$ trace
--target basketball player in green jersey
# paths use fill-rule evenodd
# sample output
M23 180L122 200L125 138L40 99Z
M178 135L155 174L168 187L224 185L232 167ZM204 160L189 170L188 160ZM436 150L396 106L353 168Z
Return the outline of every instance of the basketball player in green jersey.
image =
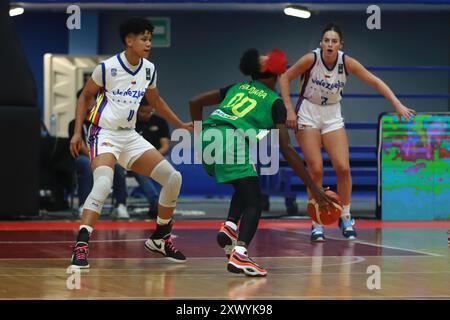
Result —
M325 195L324 191L316 186L304 167L303 162L291 144L286 126L286 110L281 97L274 91L278 77L286 70L287 61L284 53L277 49L264 56L260 55L256 49L249 49L243 55L240 62L240 69L244 75L250 75L253 80L235 84L219 90L214 90L199 95L189 100L192 121L201 121L203 107L212 105L221 104L204 122L201 137L202 159L205 170L216 178L217 183L231 183L235 191L232 197L227 221L223 223L217 237L218 242L229 258L227 268L231 273L243 273L249 276L265 276L268 272L248 257L247 248L256 232L262 210L260 204L260 182L254 165L250 159L250 142L254 140L261 129L277 129L279 133L279 144L284 157L288 163L311 191L321 207L326 210L333 200ZM239 233L237 233L237 223L241 220ZM207 152L214 149L208 159ZM219 140L219 149L212 146L217 144Z

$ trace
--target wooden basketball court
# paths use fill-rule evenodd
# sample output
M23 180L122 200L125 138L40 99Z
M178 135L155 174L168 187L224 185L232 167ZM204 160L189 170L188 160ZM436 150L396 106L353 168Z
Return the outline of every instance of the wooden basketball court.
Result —
M388 222L361 220L357 221L358 241L345 241L336 226L326 229L327 242L313 245L309 239L309 221L265 220L260 222L260 227L249 251L251 257L269 270L266 278L253 278L227 273L225 256L215 241L216 233L220 225L220 221L177 221L174 228L175 244L189 259L185 264L175 264L145 250L143 244L155 225L149 221L136 221L124 222L100 221L95 229L90 248L90 270L79 273L68 269L72 247L78 225L77 221L57 222L0 222L0 299L240 299L450 299L450 264L447 231L450 227L450 221L414 222Z

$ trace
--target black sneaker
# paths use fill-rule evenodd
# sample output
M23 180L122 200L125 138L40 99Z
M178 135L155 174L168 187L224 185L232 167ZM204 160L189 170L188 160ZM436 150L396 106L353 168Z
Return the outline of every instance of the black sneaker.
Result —
M88 243L82 242L78 242L75 246L73 250L72 257L71 267L77 267L75 268L85 269L89 268L88 256L89 252L89 247Z
M165 239L169 237L170 237L172 230L174 222L174 221L172 218L169 223L164 225L157 224L156 227L156 228L152 234L149 238L152 239Z
M144 246L147 250L161 254L167 259L174 262L179 263L183 263L186 261L186 257L178 250L174 246L171 235L164 239L151 239L151 238L146 241Z

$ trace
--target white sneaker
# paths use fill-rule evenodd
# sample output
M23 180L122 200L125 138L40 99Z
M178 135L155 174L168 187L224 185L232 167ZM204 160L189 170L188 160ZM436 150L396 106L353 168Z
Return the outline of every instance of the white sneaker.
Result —
M120 219L129 219L130 217L126 207L124 204L119 204L117 208L117 218Z
M324 227L321 225L316 223L312 225L311 230L311 236L310 238L312 242L325 242L326 240L324 234Z

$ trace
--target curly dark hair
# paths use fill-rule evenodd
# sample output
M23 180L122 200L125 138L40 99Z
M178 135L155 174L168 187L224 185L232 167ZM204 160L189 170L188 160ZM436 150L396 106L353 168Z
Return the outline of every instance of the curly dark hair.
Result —
M126 44L125 42L125 38L130 34L138 35L139 34L145 33L145 31L149 31L152 34L154 30L154 25L148 20L144 18L138 17L133 17L123 22L120 26L119 31L120 37L123 43Z
M253 79L259 72L261 67L259 60L260 56L260 55L257 49L253 48L252 48L245 51L241 58L239 67L241 71L244 75L251 75Z

